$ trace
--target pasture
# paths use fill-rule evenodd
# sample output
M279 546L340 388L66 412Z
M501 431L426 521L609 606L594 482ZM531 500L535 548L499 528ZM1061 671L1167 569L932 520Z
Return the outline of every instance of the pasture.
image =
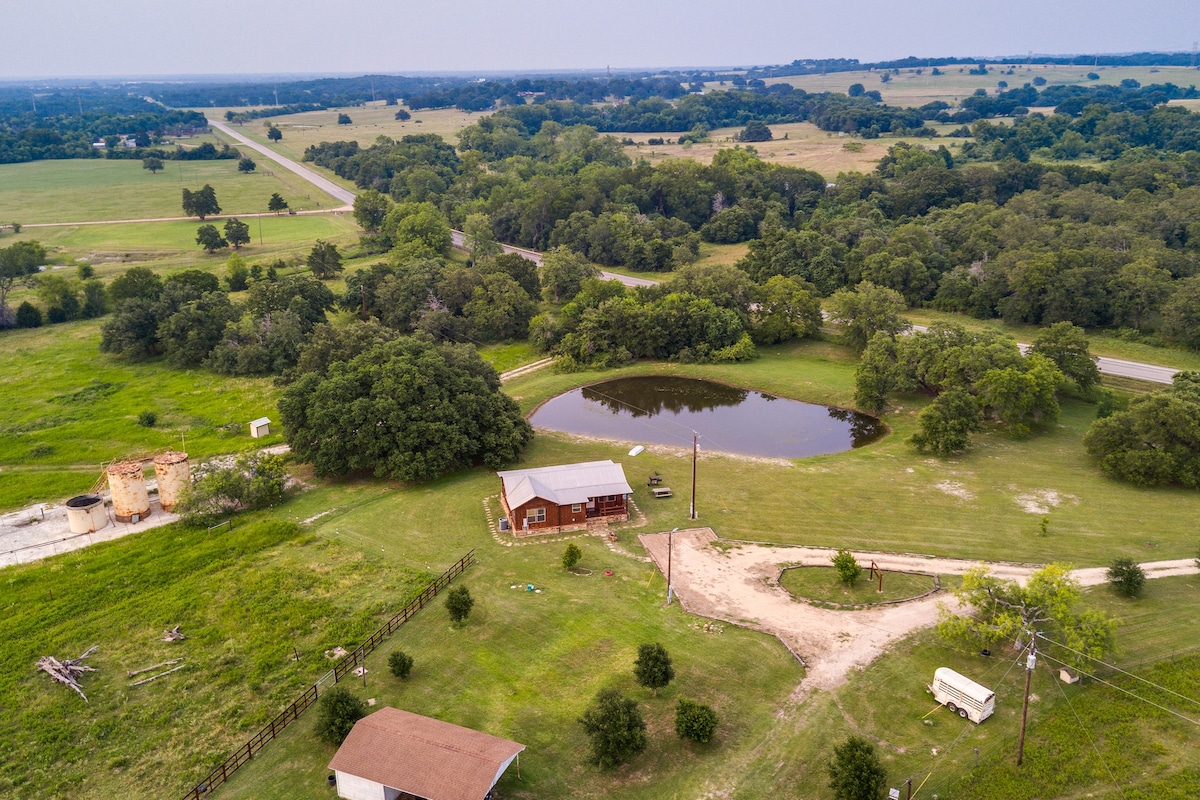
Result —
M99 352L100 319L59 324L48 328L5 332L0 353L0 371L7 389L0 417L0 510L10 510L32 502L57 501L88 490L101 473L101 463L132 454L183 447L195 461L219 454L239 451L282 441L278 434L267 440L251 439L245 423L262 415L277 417L275 406L279 391L269 378L229 378L201 370L175 370L161 362L130 363ZM136 423L142 411L155 411L159 420L152 429Z
M877 139L864 139L857 136L824 131L809 122L770 125L774 137L771 141L742 144L735 139L742 127L719 128L712 131L708 141L698 143L646 144L649 138L665 138L674 142L677 134L613 133L619 139L632 139L634 144L625 146L625 153L635 160L644 159L654 165L668 159L689 158L708 165L719 150L740 147L752 147L766 162L813 170L832 183L841 172L871 173L890 147L901 141L910 141L904 137L887 135ZM938 140L937 144L943 144L953 153L962 147L962 139ZM913 138L911 142L930 148L930 140ZM946 130L957 126L934 126Z
M917 68L902 69L886 83L881 81L881 72L868 70L820 75L790 76L764 79L767 84L786 83L809 92L846 92L852 84L861 83L866 90L879 90L885 104L916 107L938 100L954 105L980 88L995 94L999 81L1006 81L1009 88L1019 88L1036 77L1044 77L1048 85L1115 85L1126 79L1134 79L1145 85L1157 83L1172 83L1184 87L1200 83L1200 73L1188 67L1094 67L1088 64L1065 66L1032 63L1012 65L1013 74L1008 74L1008 65L988 63L988 75L969 75L970 65L939 67L943 74L934 76L927 67L918 74ZM1099 75L1099 80L1093 81L1086 77L1089 72ZM706 88L711 91L715 84L709 83Z
M371 146L380 135L398 140L405 135L436 134L451 144L456 144L458 131L487 115L450 109L411 111L412 119L403 122L395 119L395 113L404 106L387 106L380 103L363 106L324 110L250 120L235 128L238 132L299 162L307 147L323 142L356 141L363 147ZM284 137L276 143L266 139L267 123L276 124ZM336 124L339 113L346 113L354 121L348 125ZM322 169L321 174L332 175ZM223 115L215 117L223 120Z
M181 206L181 189L197 190L206 184L213 186L224 215L267 213L267 202L273 193L280 193L295 210L316 208L318 200L329 206L330 199L287 170L280 169L258 155L256 171L246 174L237 171L238 160L196 161L164 161L164 169L155 175L143 169L141 160L71 159L0 165L0 219L17 221L22 224L87 222L111 220L137 220L184 216Z

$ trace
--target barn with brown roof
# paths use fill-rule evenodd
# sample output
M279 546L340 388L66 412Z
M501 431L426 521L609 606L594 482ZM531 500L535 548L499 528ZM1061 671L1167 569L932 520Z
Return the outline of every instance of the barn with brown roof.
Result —
M501 505L516 534L540 532L551 533L570 528L583 528L592 522L624 521L628 519L628 500L632 492L620 464L605 460L519 470L497 472L502 482Z
M485 800L506 770L526 747L518 743L449 723L386 706L357 722L329 764L336 777L338 796L350 800Z

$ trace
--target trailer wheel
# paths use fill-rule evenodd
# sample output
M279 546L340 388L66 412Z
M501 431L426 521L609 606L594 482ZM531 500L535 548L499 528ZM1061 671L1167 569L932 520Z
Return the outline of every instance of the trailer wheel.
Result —
M966 719L968 716L967 710L965 709L960 708L959 710L958 708L958 715L962 718Z
M947 702L947 708L953 713L957 713L959 710L953 702Z

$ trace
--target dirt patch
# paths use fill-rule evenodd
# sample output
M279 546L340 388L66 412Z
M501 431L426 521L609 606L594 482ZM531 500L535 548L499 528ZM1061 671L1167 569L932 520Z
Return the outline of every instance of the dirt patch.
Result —
M1053 490L1041 490L1034 492L1017 495L1014 499L1026 513L1042 515L1048 514L1053 509L1065 503L1078 504L1078 498L1068 494L1061 494Z
M969 490L960 482L946 480L936 484L935 487L944 493L958 498L965 501L970 501L975 499L976 495Z
M885 607L850 611L829 610L795 602L777 580L784 566L827 566L834 549L769 545L748 547L717 538L710 528L698 528L673 533L672 583L676 597L688 612L776 635L807 669L807 675L792 697L798 701L814 689L833 689L844 683L852 669L864 667L885 652L893 643L938 621L940 605L956 610L954 598L944 591L924 598ZM861 564L875 560L883 570L960 576L980 562L917 555L858 551L854 554ZM642 534L639 539L663 574L667 571L668 533ZM1144 564L1148 577L1200 573L1192 559ZM992 574L1003 580L1025 581L1040 565L991 563ZM1073 575L1085 586L1104 582L1104 567L1074 571Z

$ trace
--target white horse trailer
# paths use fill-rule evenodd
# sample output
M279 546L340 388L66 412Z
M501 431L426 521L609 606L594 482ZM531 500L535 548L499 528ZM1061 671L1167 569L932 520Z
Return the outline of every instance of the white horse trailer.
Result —
M978 724L994 713L995 695L991 690L948 668L943 667L935 670L934 681L929 687L937 702L962 717Z

